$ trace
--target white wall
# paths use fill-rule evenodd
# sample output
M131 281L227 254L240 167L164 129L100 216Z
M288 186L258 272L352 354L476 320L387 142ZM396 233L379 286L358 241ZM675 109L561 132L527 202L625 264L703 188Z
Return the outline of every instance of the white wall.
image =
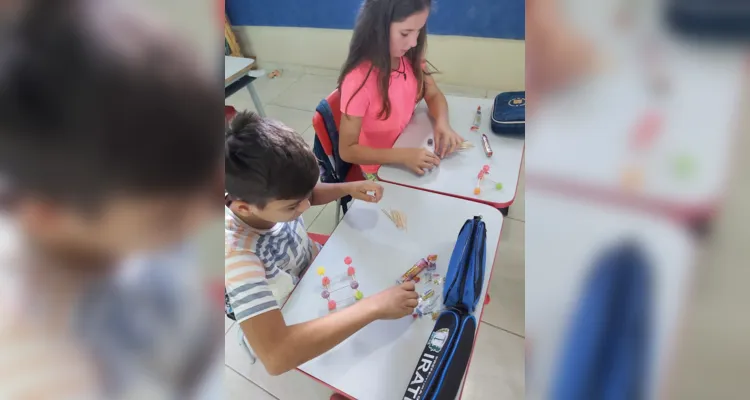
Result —
M441 73L435 76L438 81L450 84L492 89L500 91L523 90L525 77L525 41L452 36L429 35L427 45L427 58ZM265 63L286 64L335 69L339 69L345 60L352 31L327 29L282 27L242 26L235 29L243 50L257 56L260 67Z

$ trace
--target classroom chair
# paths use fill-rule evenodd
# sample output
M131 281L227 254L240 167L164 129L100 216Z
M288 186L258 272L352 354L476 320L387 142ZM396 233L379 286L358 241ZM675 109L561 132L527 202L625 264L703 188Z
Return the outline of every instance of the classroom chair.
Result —
M337 165L337 161L338 151L334 152L332 141L323 117L317 109L313 117L313 127L316 135L316 139L329 161L333 165ZM340 91L337 89L324 99L330 107L335 123L336 130L339 129L341 120L340 101ZM348 165L349 169L346 175L341 182L348 182L365 180L359 165L346 163L341 160L341 163ZM336 225L340 220L340 214L342 210L346 213L348 200L344 201L340 199L337 201L336 218ZM321 156L316 154L319 158Z
M231 120L237 113L236 109L233 106L225 105L224 109L225 121L227 122L231 121Z

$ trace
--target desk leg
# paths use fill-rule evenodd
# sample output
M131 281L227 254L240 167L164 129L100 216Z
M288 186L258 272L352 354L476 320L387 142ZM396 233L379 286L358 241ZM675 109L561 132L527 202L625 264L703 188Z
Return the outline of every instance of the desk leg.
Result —
M247 88L249 92L256 109L259 115L266 118L266 114L264 110L263 105L254 87L254 86L253 82L250 82L247 86Z

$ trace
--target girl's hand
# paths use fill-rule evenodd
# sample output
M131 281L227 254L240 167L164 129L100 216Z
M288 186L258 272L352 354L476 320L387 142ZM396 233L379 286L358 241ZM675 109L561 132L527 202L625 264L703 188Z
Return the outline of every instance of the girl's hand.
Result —
M379 202L382 197L384 188L380 185L372 181L364 180L366 181L361 181L346 183L347 186L346 191L352 198L368 202L375 203Z
M424 175L425 169L429 170L440 164L440 159L432 152L424 148L409 148L405 149L399 149L403 152L401 164L402 164L414 172L418 175Z
M439 156L441 158L456 151L464 140L463 138L452 129L448 123L435 124L434 130L435 146L435 151Z

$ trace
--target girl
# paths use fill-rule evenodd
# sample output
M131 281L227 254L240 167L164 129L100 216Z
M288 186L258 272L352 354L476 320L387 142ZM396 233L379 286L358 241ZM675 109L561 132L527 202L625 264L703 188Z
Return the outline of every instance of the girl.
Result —
M426 37L426 23L430 10L431 0L365 0L359 14L350 45L349 55L342 69L338 82L341 95L340 157L349 163L360 164L367 179L374 179L380 164L401 164L420 175L440 163L440 158L454 151L463 140L449 125L447 100L427 70L424 57ZM435 154L424 148L410 148L392 149L393 144L408 123L416 105L421 99L425 100L432 118L435 143Z

